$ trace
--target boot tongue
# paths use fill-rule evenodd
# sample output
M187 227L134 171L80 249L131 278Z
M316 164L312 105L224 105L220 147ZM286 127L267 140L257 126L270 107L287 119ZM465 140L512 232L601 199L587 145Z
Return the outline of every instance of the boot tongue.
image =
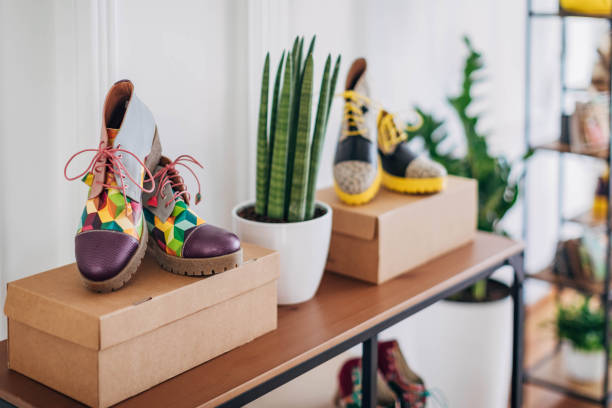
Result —
M148 210L152 212L156 216L163 222L167 220L173 212L175 206L172 202L174 201L174 189L179 189L178 186L174 188L170 185L174 183L167 183L163 188L163 195L158 185L151 193L144 192L142 196L143 202ZM166 158L163 155L158 164L153 172L154 175L161 170L171 161ZM170 170L168 175L173 178L179 175L174 171ZM146 188L150 188L152 186L148 183L144 183ZM175 201L183 201L181 197ZM157 180L158 184L161 180Z
M114 142L117 135L120 129L108 128L107 127L108 144L110 147L114 147ZM107 171L105 177L105 179L107 184L115 185L117 184L113 173L109 171Z
M119 129L107 128L108 145L113 147L115 139L118 133ZM105 171L104 180L105 184L116 184L114 177L112 172ZM94 177L94 173L87 173L82 179L83 182L91 188L93 181Z
M369 87L367 83L366 78L365 71L364 71L355 84L352 90L364 96L368 97L369 95Z
M368 114L369 108L362 99L354 99L352 102L361 108L361 115L365 118L366 122L358 125L354 124L347 124L349 132L360 132L360 136L373 142L375 142L375 134L371 133L376 129L372 126L371 119L372 115ZM367 97L369 96L369 88L365 77L365 70L355 83L351 90L360 95Z
M119 129L109 128L107 128L107 130L108 142L109 146L114 146L114 144L115 138L116 138L119 131Z

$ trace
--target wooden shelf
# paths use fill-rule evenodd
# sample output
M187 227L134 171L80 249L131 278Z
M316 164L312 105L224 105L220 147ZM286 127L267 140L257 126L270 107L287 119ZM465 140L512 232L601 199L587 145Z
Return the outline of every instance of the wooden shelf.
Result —
M608 158L608 149L604 148L599 149L585 148L581 148L573 147L567 144L558 141L551 142L533 147L537 150L547 150L586 156L607 160Z
M566 373L563 362L561 353L556 350L553 354L543 359L528 370L525 377L527 382L552 388L563 388L578 396L584 397L599 401L603 399L603 380L592 383L583 383L572 380ZM609 382L609 389L612 389L612 376Z
M577 223L586 226L593 228L598 228L606 226L606 222L605 218L597 218L593 216L593 211L589 210L579 215L565 220L566 221Z
M308 302L293 306L279 307L277 330L192 369L121 403L117 407L168 407L183 408L216 406L263 383L402 312L442 296L451 289L468 282L523 250L523 244L500 236L479 232L473 242L425 264L381 285L372 285L331 273L326 273L315 298ZM80 407L78 403L7 368L6 342L0 342L0 398L19 406L42 407Z
M603 285L601 282L579 281L570 278L557 275L553 273L552 269L550 267L534 274L528 274L527 277L549 282L558 285L571 288L583 292L591 294L603 294Z

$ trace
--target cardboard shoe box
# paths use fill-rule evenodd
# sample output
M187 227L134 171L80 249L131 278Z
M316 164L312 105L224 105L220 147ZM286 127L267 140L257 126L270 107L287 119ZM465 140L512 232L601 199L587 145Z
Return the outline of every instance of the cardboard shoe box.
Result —
M337 197L332 187L317 192L317 198L333 207L333 218L332 235L327 265L328 270L369 282L379 284L393 278L430 260L467 243L474 239L477 225L477 184L475 180L449 176L446 189L440 193L429 195L408 195L392 192L383 188L370 203L360 206L350 206L342 203Z
M277 322L276 282L279 274L279 258L276 252L243 243L245 262L240 267L206 278L179 276L162 270L152 258L146 257L134 279L119 291L106 294L93 293L83 287L75 263L9 283L5 308L9 329L9 367L92 407L107 407L147 389L276 328Z

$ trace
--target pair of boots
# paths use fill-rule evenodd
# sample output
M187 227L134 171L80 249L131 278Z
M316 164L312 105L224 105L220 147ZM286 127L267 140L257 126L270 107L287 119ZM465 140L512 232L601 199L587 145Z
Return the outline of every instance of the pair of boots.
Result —
M69 180L82 179L90 188L75 239L75 252L78 269L86 287L97 292L107 292L121 288L133 277L146 252L150 253L164 269L174 273L186 275L208 275L230 269L242 263L242 250L238 236L206 223L189 207L191 198L177 167L185 168L198 180L190 165L203 166L190 155L181 155L173 161L162 155L160 141L153 115L134 93L134 85L125 79L114 84L108 93L104 105L102 129L98 148L82 150L71 157L66 164L64 175ZM82 173L73 177L68 176L67 170L74 157L86 152L95 152L94 158ZM196 204L201 200L198 181L198 192L195 198Z
M418 194L439 192L445 188L447 172L444 167L426 157L414 154L408 146L405 133L398 128L394 116L383 109L379 109L374 123L373 111L374 105L369 98L369 91L365 77L367 65L365 59L359 58L352 65L349 71L343 96L345 100L344 115L340 137L337 147L334 162L334 187L339 198L344 202L351 205L365 204L374 198L382 184L387 188L396 192ZM372 134L375 129L376 135Z
M424 408L429 394L423 381L415 372L411 370L402 354L396 340L378 343L377 399L377 408ZM339 388L336 398L336 405L341 408L361 408L362 379L361 358L355 358L345 362L340 371L338 377Z

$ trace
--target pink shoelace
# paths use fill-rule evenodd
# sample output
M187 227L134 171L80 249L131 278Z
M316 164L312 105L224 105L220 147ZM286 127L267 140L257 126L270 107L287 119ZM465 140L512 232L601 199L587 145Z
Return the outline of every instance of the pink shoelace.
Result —
M181 196L185 197L187 202L189 202L191 197L190 193L186 190L186 186L184 180L176 168L177 164L185 168L192 174L196 181L198 186L198 192L196 196L195 204L198 204L201 200L201 188L199 179L193 170L189 167L189 163L194 164L202 168L204 167L193 157L189 155L179 155L176 159L159 170L153 175L154 179L158 180L156 184L162 200L166 198L163 192L164 187L169 184L173 187L179 187L183 190L174 189L173 201L169 201L165 206L168 206Z
M86 174L99 172L105 169L113 174L115 173L115 168L119 170L121 186L118 186L101 182L96 182L106 188L118 188L122 193L127 204L126 186L124 181L126 177L142 191L148 193L152 192L155 188L154 177L143 162L134 154L128 150L122 149L120 144L116 147L110 146L102 147L102 142L97 149L85 149L78 152L71 156L66 163L64 170L64 175L67 180L71 181L82 178ZM147 181L151 181L153 185L148 190L131 176L121 161L123 157L123 153L128 154L135 158L145 171L148 177ZM67 176L67 170L70 164L75 157L88 152L97 152L85 170L77 176L71 177ZM128 214L131 213L131 206L127 205L126 207Z

